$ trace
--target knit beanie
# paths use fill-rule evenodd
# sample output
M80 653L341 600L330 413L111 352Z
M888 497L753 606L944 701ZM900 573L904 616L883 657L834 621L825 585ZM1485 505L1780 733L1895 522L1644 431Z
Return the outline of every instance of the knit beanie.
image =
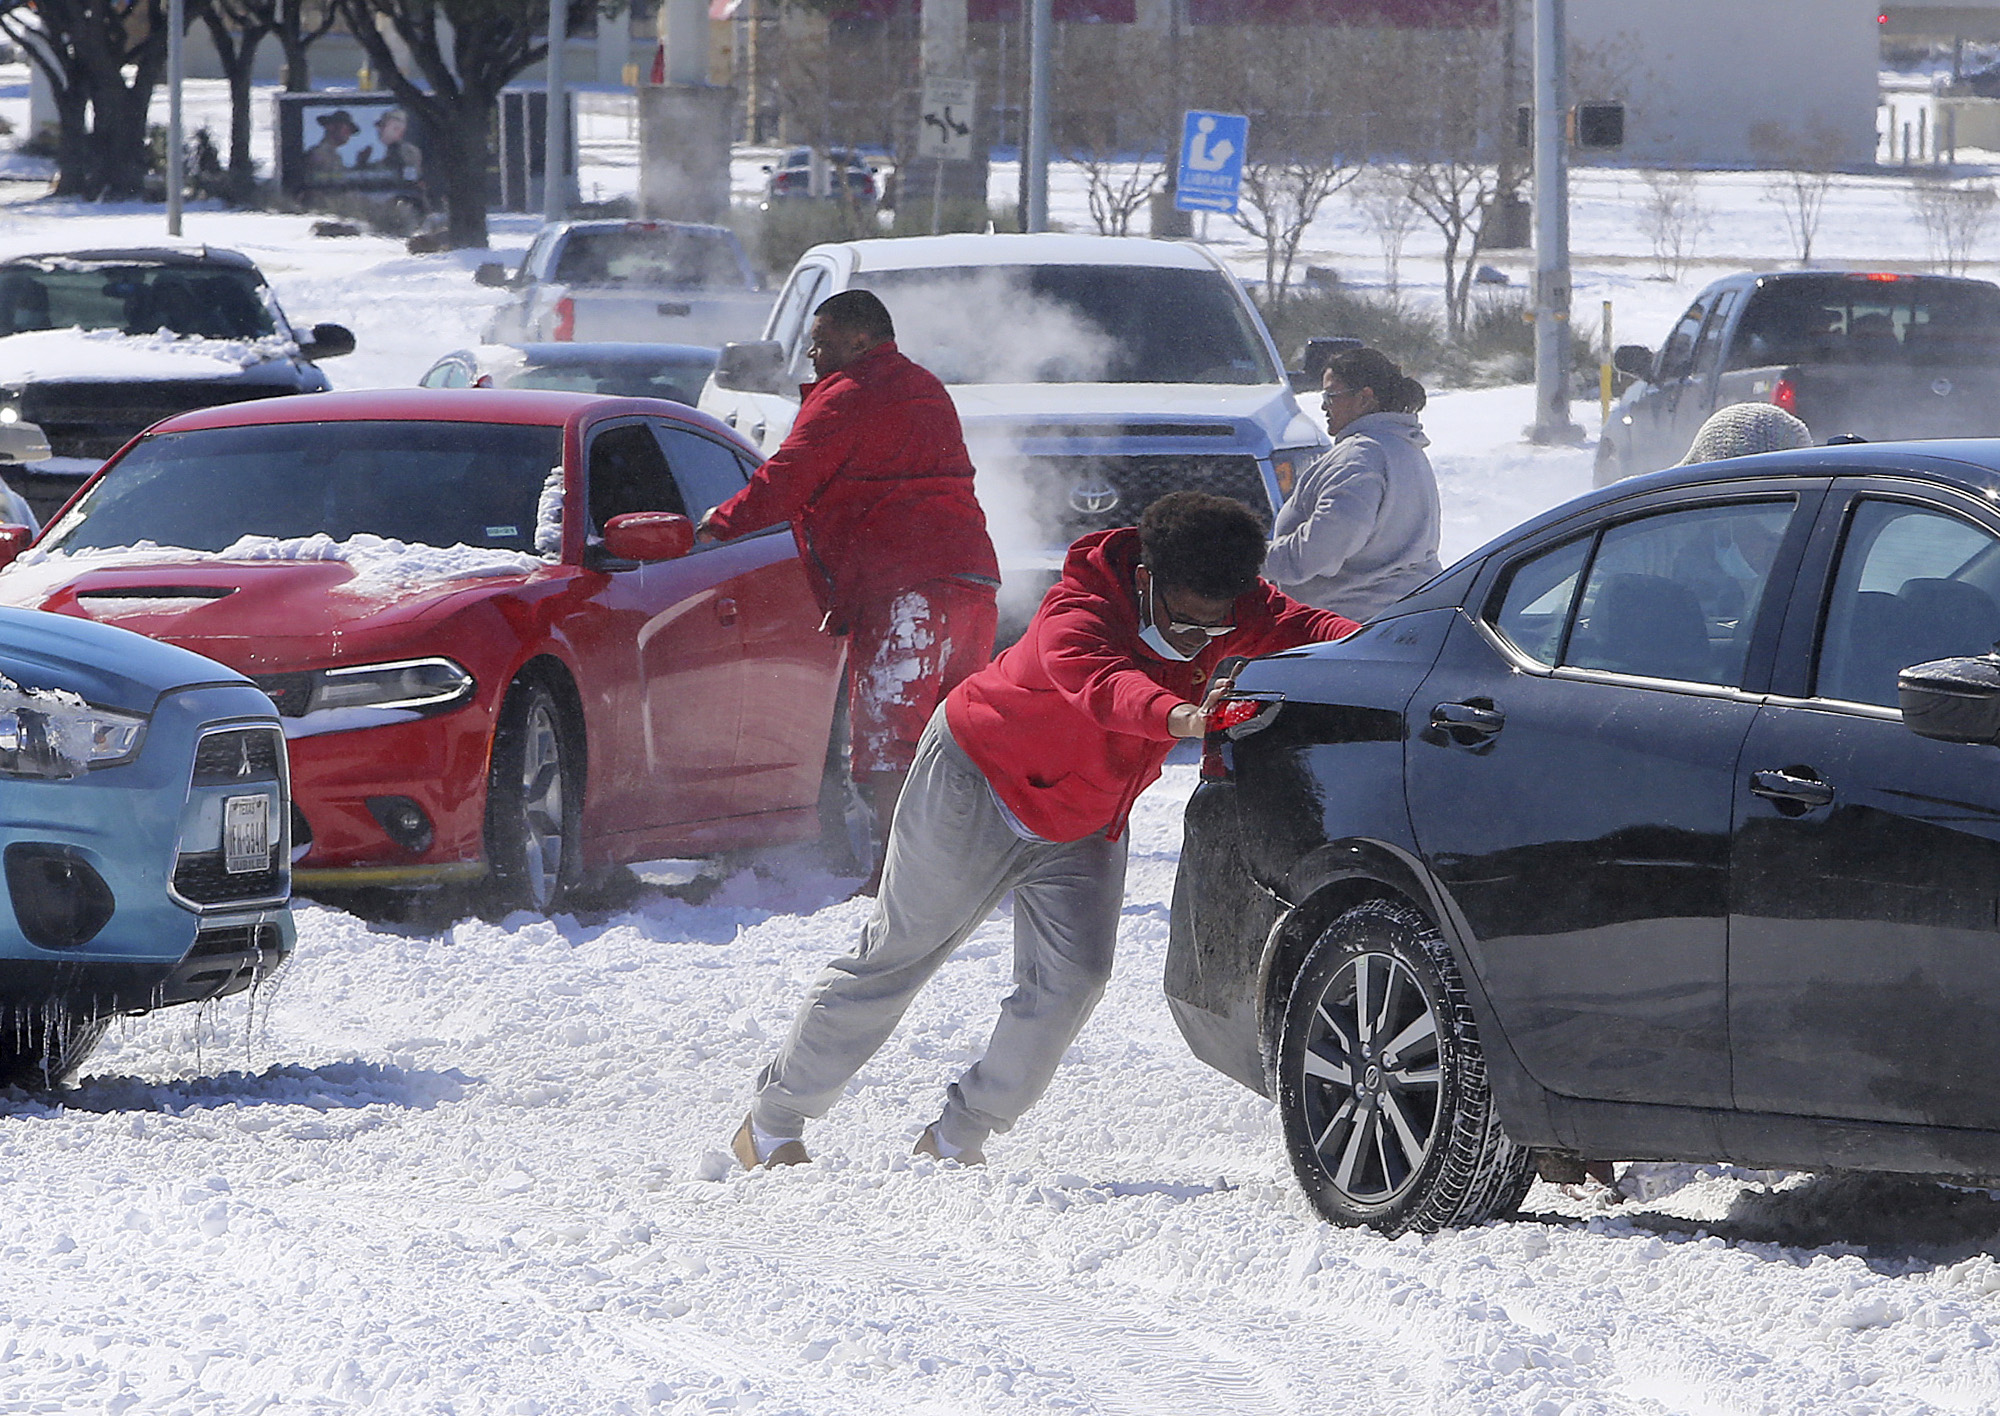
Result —
M1681 464L1685 465L1768 452L1813 446L1812 433L1800 419L1771 403L1743 402L1720 408L1704 422Z

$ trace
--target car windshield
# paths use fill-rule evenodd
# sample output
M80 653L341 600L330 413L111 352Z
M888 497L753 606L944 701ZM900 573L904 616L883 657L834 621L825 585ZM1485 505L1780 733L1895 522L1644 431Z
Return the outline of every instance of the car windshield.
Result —
M1263 384L1281 379L1251 317L1224 274L1213 270L1097 265L1025 265L858 272L853 282L882 296L896 323L900 349L949 384L1105 382Z
M1765 283L1753 292L1744 312L1729 364L1737 369L1796 363L1917 364L1990 363L2000 358L2000 288L1983 282L1931 280L1897 276L1830 275L1822 277L1797 277Z
M246 537L301 538L323 533L339 542L362 532L417 544L533 551L541 491L552 467L562 462L561 427L451 422L373 421L280 424L171 433L147 438L113 467L43 538L41 549L70 551L154 543L215 553Z
M513 388L574 391L617 396L655 397L692 405L717 361L712 353L646 363L623 360L528 365L504 378L504 386Z
M745 282L734 247L725 232L679 226L642 224L611 229L571 231L565 240L553 278L558 283L577 285L634 285L678 289L741 287Z
M222 339L257 339L277 332L262 281L254 270L171 264L84 261L64 256L13 262L0 269L0 334L73 327L117 330L130 334L151 334L159 330Z

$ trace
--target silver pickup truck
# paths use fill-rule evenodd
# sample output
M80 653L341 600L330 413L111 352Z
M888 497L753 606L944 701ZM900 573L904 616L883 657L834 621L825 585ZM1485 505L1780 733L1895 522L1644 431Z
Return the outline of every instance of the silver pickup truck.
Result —
M500 263L483 263L474 274L481 284L505 287L510 296L496 308L483 334L485 343L590 342L634 342L712 345L756 336L772 304L735 234L726 227L677 222L606 220L559 223L544 228L536 237L520 267L510 275Z
M1301 471L1330 444L1324 429L1301 410L1266 328L1238 282L1210 251L1194 243L1062 234L960 235L831 243L807 251L786 281L761 340L727 346L698 403L770 451L782 442L798 410L801 383L813 377L807 352L812 311L834 292L863 287L881 296L896 323L900 349L942 379L957 406L978 476L977 489L1002 561L1002 629L1024 622L1060 567L1069 541L1088 531L1134 523L1152 500L1169 491L1195 489L1239 498L1268 522Z

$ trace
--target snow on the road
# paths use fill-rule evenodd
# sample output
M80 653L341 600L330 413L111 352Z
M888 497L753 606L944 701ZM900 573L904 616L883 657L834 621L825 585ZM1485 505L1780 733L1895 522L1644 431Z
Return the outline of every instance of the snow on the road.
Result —
M1646 1166L1640 1202L1611 1210L1538 1186L1522 1219L1461 1233L1389 1241L1320 1224L1291 1180L1271 1106L1192 1059L1159 991L1181 814L1195 771L1182 759L1139 805L1117 975L1046 1099L973 1170L910 1157L911 1141L981 1044L1010 978L1006 913L977 931L809 1140L813 1165L746 1176L728 1161L727 1140L808 979L856 936L866 910L800 852L650 870L634 900L584 916L385 925L305 902L298 958L258 996L121 1022L63 1098L0 1095L0 1413L758 1413L762 1416L1265 1416L1864 1416L1991 1412L2000 1406L2000 1202L1991 1193L1877 1178L1761 1174L1711 1166ZM189 211L187 237L242 249L260 263L296 325L336 319L357 331L358 352L325 365L342 388L411 383L442 352L472 345L497 295L470 278L479 253L415 256L381 238L314 239L308 216ZM1717 216L1700 264L1679 282L1652 279L1629 213L1636 178L1597 170L1576 180L1579 303L1616 297L1621 339L1654 340L1695 288L1733 263L1780 261L1783 234L1752 173L1704 176ZM1589 486L1588 449L1528 447L1529 390L1441 393L1425 412L1444 499L1446 559ZM159 211L35 203L0 208L0 253L157 242ZM1830 201L1823 249L1840 260L1920 260L1922 240L1890 179L1845 179ZM1351 210L1336 202L1311 234L1306 257L1366 277L1374 244ZM517 258L533 224L499 218L495 248ZM1062 175L1053 206L1074 219L1083 188ZM1228 256L1249 271L1251 249L1218 221ZM1414 241L1403 270L1420 280L1428 258ZM614 189L628 168L590 169Z

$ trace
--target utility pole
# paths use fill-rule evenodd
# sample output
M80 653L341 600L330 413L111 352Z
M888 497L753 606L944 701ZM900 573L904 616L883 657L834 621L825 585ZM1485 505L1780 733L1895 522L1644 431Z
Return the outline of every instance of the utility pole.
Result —
M568 0L549 0L545 130L543 214L547 223L561 222L565 214L568 108L564 62L566 49L568 18Z
M1534 296L1536 392L1536 420L1529 432L1530 440L1543 444L1577 444L1584 436L1569 416L1568 364L1571 285L1568 236L1567 109L1565 0L1534 0L1535 37L1534 114L1534 218L1537 267Z
M185 164L182 101L185 66L183 44L186 25L185 0L170 0L168 48L169 117L167 130L166 179L167 230L169 235L179 237L182 233L183 190L185 185Z
M1047 199L1052 32L1053 28L1052 0L1030 0L1030 74L1027 142L1023 158L1026 175L1026 231L1041 232L1048 229Z

